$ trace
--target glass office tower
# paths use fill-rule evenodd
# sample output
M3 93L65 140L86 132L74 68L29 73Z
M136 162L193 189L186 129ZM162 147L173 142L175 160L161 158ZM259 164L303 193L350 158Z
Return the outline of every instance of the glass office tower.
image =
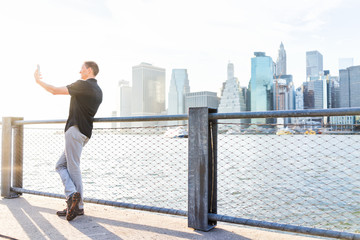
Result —
M173 69L172 72L168 97L168 114L170 115L185 114L185 95L190 92L190 88L189 83L188 74L186 69Z
M254 55L256 56L251 59L251 77L249 85L250 93L250 109L252 112L257 111L266 111L273 110L273 85L274 67L274 63L271 57L266 56L264 52L255 52ZM269 122L264 119L252 119L250 123L263 124Z

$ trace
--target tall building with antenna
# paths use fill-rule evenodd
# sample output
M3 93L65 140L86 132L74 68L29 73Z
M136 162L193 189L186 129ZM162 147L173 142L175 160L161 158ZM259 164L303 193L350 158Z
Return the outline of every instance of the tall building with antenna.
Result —
M278 76L285 75L287 74L286 63L286 51L285 51L283 43L281 42L279 51L278 52L278 56L276 64L276 75Z

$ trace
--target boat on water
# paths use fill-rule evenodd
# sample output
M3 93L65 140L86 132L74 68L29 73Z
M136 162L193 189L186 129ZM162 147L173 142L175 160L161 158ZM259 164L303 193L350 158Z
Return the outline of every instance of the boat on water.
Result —
M316 132L313 130L308 130L303 133L306 135L316 135Z
M282 128L277 131L276 134L277 135L290 135L294 134L294 131L290 129L287 127L286 128Z
M276 135L292 135L293 133L291 131L283 129L284 130L278 130L276 133Z
M170 128L164 133L164 137L173 138L188 138L188 133L187 129L186 129L183 127L178 127L174 128Z

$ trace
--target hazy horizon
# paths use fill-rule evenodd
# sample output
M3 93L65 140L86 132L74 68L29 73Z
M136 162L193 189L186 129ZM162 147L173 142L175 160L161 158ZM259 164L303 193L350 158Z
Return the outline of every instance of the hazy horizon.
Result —
M42 89L35 83L33 76L37 63L41 64L41 70L45 81L53 85L64 86L79 79L79 71L83 60L93 60L99 63L100 69L98 81L104 92L104 100L96 117L108 117L116 107L116 94L118 81L123 80L131 82L132 66L147 62L166 69L166 99L168 92L172 68L184 68L188 70L191 91L209 91L218 92L226 78L228 61L234 63L236 76L242 86L247 86L250 79L251 61L254 52L261 51L276 61L280 43L283 42L287 55L287 73L293 75L295 86L299 86L306 78L306 51L318 50L324 57L324 70L330 70L331 75L338 76L338 58L354 58L354 65L359 65L360 50L357 46L360 38L357 28L359 17L356 12L360 6L360 2L353 0L335 0L331 1L317 0L296 2L279 0L269 2L264 0L247 2L233 0L229 1L189 1L137 0L127 2L112 0L102 1L68 0L55 2L46 0L23 1L3 1L0 10L0 28L4 36L0 41L0 57L5 88L1 96L1 115L23 116L27 119L67 118L69 100L69 96L53 96Z

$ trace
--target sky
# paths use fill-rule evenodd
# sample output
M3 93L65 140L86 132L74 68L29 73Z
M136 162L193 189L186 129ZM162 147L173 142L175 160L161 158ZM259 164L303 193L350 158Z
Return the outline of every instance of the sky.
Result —
M129 1L119 0L24 0L10 1L0 0L0 65L2 72L0 103L1 116L10 116L23 117L28 120L53 119L67 119L70 96L53 96L36 84L33 75L38 63L40 66L44 81L55 86L65 86L80 79L79 72L83 61L92 60L98 63L100 70L97 80L104 93L103 102L96 117L110 117L117 104L118 80L132 81L132 66L146 62L166 69L166 99L167 97L172 69L185 68L188 72L191 91L211 91L218 92L226 78L227 63L232 62L235 67L235 76L239 79L241 86L247 86L251 76L251 59L258 50L264 52L276 61L281 41L283 42L287 55L287 73L293 75L295 86L299 86L306 78L306 51L318 50L323 55L324 69L330 70L331 75L338 76L338 58L354 58L354 65L359 65L360 47L359 15L360 1L354 0L307 0L299 1L277 0L255 0L251 1L233 0L214 1L210 0L133 0Z

